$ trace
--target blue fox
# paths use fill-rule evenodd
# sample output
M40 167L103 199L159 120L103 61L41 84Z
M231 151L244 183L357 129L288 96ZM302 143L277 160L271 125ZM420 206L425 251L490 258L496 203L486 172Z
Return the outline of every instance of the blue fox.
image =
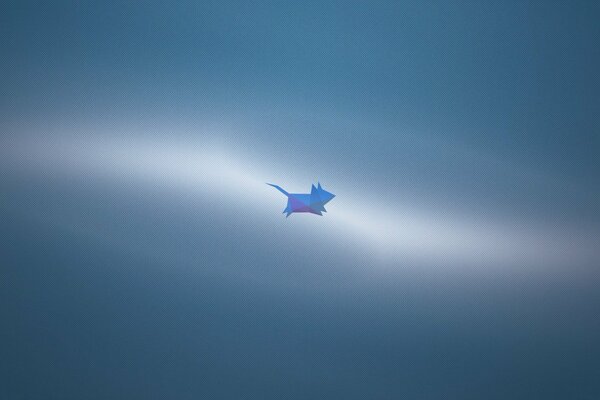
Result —
M286 218L293 213L310 213L322 216L322 212L326 212L324 205L333 199L335 195L324 190L318 182L317 188L313 183L310 194L305 194L289 193L276 184L266 183L275 188L285 195L288 199L287 207L282 212L286 214Z

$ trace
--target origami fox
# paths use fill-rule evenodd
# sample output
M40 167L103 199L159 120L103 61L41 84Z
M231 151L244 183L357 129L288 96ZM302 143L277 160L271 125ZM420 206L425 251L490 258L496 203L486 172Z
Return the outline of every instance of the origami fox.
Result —
M288 218L291 213L302 213L307 212L322 216L322 212L326 212L324 205L333 199L335 195L322 189L322 188L319 182L317 188L313 183L310 194L303 194L289 193L277 185L266 183L275 188L288 197L288 201L287 206L283 212Z

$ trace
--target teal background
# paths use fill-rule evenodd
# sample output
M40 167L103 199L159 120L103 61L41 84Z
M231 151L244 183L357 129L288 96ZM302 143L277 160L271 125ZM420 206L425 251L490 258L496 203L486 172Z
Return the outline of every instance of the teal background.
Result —
M499 399L596 399L600 394L599 254L600 46L600 5L587 1L455 2L250 2L4 1L0 6L0 134L3 158L0 181L0 397L10 399L190 398ZM202 147L209 142L242 154L250 172L256 166L273 173L255 179L277 183L292 192L305 192L318 180L336 195L323 219L310 221L310 232L296 217L322 218L311 215L281 216L281 207L262 196L281 196L261 187L250 201L246 186L229 198L210 192L176 192L151 181L146 186L83 170L79 176L45 174L11 152L16 142L31 136L68 144L68 138L126 138L133 158L137 144L152 140ZM386 258L368 250L367 239L350 240L351 233L326 229L349 197L360 206L364 220L413 204L436 221L439 215L462 215L464 220L482 217L518 226L537 226L560 233L554 251L583 243L589 256L549 264L526 261L491 266L484 258L467 266L455 260Z

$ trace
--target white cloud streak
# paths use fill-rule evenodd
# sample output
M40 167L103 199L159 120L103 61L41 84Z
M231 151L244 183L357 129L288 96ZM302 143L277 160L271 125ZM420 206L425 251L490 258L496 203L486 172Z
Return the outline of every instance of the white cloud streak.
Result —
M520 227L461 216L437 213L433 210L417 209L399 203L386 204L344 187L343 182L337 187L329 187L337 196L328 207L329 211L323 219L312 215L292 215L288 228L307 232L316 227L329 233L330 245L374 252L383 260L392 262L403 259L411 259L458 265L468 264L485 265L533 265L548 266L578 259L584 261L594 257L593 239L585 235L576 236L562 232L552 232L542 227ZM4 162L32 171L103 176L114 180L139 182L154 187L170 187L204 197L218 196L228 198L227 206L243 209L252 208L252 214L270 220L274 217L285 218L281 213L286 201L279 193L264 185L267 180L282 179L276 182L294 191L309 186L311 182L290 182L288 177L278 176L270 170L277 161L254 160L250 161L237 151L188 140L169 140L127 135L123 137L84 135L45 139L37 138L14 141L3 148ZM279 165L277 171L286 170Z

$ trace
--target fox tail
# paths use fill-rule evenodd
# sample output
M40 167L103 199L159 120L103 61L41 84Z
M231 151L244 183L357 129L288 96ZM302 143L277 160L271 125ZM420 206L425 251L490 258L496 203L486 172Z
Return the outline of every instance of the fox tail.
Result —
M269 185L275 188L285 195L285 196L289 196L289 193L287 192L279 186L277 185L272 184L268 183L266 184Z

